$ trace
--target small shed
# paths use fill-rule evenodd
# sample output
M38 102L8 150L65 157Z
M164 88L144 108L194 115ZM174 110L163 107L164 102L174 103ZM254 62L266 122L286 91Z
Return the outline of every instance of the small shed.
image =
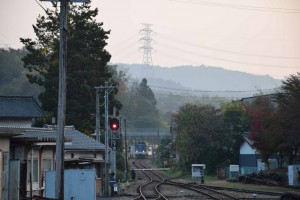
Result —
M238 177L239 173L239 165L230 165L229 168L229 178L234 178Z
M192 164L192 178L199 178L204 177L204 171L206 167L205 164Z

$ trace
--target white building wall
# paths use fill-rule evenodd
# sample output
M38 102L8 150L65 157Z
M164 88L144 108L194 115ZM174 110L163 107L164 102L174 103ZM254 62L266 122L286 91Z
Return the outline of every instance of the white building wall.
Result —
M243 143L240 148L240 154L256 154L256 150L252 148L251 147L247 142L243 142Z

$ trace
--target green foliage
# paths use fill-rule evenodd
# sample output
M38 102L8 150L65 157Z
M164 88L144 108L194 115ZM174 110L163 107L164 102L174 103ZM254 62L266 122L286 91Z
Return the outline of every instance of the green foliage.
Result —
M213 165L212 165L214 161L209 158L213 154L215 154L218 148L218 141L215 140L215 136L217 135L221 125L219 112L220 111L209 105L205 105L187 104L179 108L178 114L174 115L174 120L176 124L176 130L177 134L176 141L176 148L180 155L181 163L182 167L189 168L192 163L203 163L207 164L209 172L213 170ZM217 157L213 156L215 159L219 159Z
M124 110L120 113L127 118L128 128L134 129L145 128L158 128L162 126L159 119L159 113L156 107L156 100L154 95L151 89L147 84L147 80L143 78L143 81L138 85L136 82L129 91L126 87L127 92L123 93L122 97L124 104Z
M105 40L108 39L109 31L103 30L102 23L96 22L95 18L98 14L98 9L91 9L88 3L83 5L71 5L68 18L68 30L67 43L68 47L67 66L67 81L66 124L72 124L79 130L87 134L91 134L94 130L95 118L95 86L104 85L104 82L115 83L112 79L115 68L107 66L111 56L105 49L107 44ZM59 31L59 14L57 11L47 10L47 15L38 17L36 25L33 26L37 38L36 40L20 38L29 53L23 58L24 66L28 71L27 76L31 83L44 87L45 90L39 95L39 99L42 103L42 108L56 116L57 114L58 85ZM109 96L110 102L110 112L113 106L121 109L121 104L114 99L115 91ZM103 114L103 107L101 107L102 111Z
M147 80L148 79L144 78L143 79L139 86L138 91L140 95L141 96L148 100L148 102L154 106L156 106L156 102L157 104L154 94L151 89L147 84Z
M249 126L249 117L240 103L223 103L221 106L222 109L223 131L222 139L220 139L221 145L227 148L223 148L224 157L228 159L225 164L229 165L230 164L238 164L239 162L239 154L240 146L243 141L241 134L246 130L248 130Z
M6 50L4 49L0 49L0 75L1 73L0 82L0 93L1 95L5 95L32 96L37 97L40 92L41 92L42 88L37 86L34 86L30 84L26 77L25 72L21 58L25 56L27 52L26 51L25 49L17 49L19 50L11 49Z
M207 168L207 173L214 173L217 166L221 165L226 166L230 164L237 164L238 162L240 145L242 141L241 133L247 130L248 118L241 105L234 103L224 103L218 109L211 105L191 104L186 104L179 108L178 113L173 115L176 126L175 131L177 135L176 138L176 150L180 156L180 169L184 171L189 171L192 163L206 164Z

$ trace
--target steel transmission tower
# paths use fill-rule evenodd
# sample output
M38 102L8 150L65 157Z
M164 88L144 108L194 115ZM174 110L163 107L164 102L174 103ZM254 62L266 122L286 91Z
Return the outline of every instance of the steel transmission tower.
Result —
M153 65L152 56L152 51L154 50L151 45L153 40L152 41L151 35L153 32L151 28L152 24L141 24L145 27L139 31L142 36L140 39L141 43L142 41L142 46L138 49L143 52L143 65L144 65L142 74L145 76L149 76L152 75L152 71L154 71L149 67Z

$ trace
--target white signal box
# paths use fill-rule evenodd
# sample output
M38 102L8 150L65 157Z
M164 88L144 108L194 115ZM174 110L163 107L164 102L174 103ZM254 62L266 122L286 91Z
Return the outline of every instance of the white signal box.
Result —
M234 178L238 177L239 173L239 165L230 165L229 168L229 178Z

